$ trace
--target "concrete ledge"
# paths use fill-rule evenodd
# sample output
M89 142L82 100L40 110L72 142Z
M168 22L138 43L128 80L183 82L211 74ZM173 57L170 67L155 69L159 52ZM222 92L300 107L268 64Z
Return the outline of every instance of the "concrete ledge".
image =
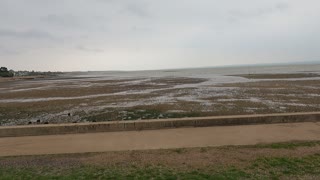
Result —
M221 126L242 125L265 124L285 123L308 122L320 122L320 112L308 112L304 113L289 113L277 114L255 115L247 115L225 116L206 117L188 118L174 119L152 120L119 121L95 123L67 124L45 125L37 125L15 126L0 127L0 137L38 136L43 135L73 134L82 133L110 132L123 131L133 131L148 130L163 129L187 127L198 127Z

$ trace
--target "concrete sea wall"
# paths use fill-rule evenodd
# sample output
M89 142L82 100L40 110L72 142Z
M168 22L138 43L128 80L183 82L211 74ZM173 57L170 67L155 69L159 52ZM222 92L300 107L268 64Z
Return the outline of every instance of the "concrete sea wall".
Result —
M320 112L309 112L305 113L290 113L276 114L254 115L219 116L211 117L184 118L178 119L145 120L125 121L118 121L91 123L67 124L45 125L36 125L16 126L0 127L0 137L36 136L45 135L71 134L84 133L108 132L125 131L135 131L146 130L167 129L172 128L195 127L224 126L239 125L269 124L282 123L311 122L320 122Z

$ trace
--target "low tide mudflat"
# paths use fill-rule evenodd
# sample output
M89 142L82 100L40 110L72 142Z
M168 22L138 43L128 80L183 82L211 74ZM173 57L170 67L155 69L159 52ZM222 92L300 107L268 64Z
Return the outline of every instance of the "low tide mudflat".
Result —
M6 81L0 81L0 122L2 126L9 125L68 123L120 120L172 118L221 115L256 114L270 113L320 111L320 88L319 65L296 65L294 66L239 67L173 70L126 72L108 72L66 73L57 77L45 78L31 78Z

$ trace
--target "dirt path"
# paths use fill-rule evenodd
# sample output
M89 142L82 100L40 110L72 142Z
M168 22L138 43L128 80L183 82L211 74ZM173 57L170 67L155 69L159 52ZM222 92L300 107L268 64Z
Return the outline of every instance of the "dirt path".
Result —
M160 130L140 131L117 132L82 134L23 137L0 138L0 156L33 155L46 154L76 153L133 150L156 149L195 147L217 146L230 145L251 145L259 143L267 143L300 140L320 140L320 123L293 123L291 124L253 125L241 126L212 127L196 128L187 128Z

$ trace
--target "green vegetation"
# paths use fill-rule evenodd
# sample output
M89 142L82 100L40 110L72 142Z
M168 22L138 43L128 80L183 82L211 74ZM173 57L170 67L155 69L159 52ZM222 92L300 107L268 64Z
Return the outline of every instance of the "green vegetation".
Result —
M77 168L73 168L68 170L43 168L12 168L0 167L0 178L3 179L69 179L271 179L277 179L285 177L298 177L311 176L320 178L320 154L314 154L316 155L306 156L300 158L280 157L274 157L260 158L255 160L248 167L227 167L219 169L211 169L201 170L183 171L161 166L132 167L128 168L95 166L82 166Z
M5 77L22 76L55 76L59 74L63 74L60 72L53 72L47 71L49 72L32 71L21 71L7 70L9 69L5 67L1 67L0 70L0 77Z
M300 177L308 175L309 176L315 176L319 178L320 178L320 154L316 154L314 155L301 157L301 158L280 157L266 158L260 158L255 161L248 169L252 170L256 173L255 176L260 177L265 177L270 178L277 179L281 177L288 177L292 176L296 177L300 176Z
M250 175L240 170L233 168L212 173L208 173L195 170L195 171L181 172L170 169L163 167L149 167L139 168L133 167L129 169L125 170L118 169L114 168L110 168L96 167L93 166L89 167L84 167L73 169L69 171L64 174L56 174L49 171L41 170L36 171L35 169L8 169L0 168L0 178L4 180L21 179L81 179L157 179L161 180L174 179L236 179L250 178Z
M182 154L187 151L186 150L185 148L176 148L178 149L173 149L172 151L178 154Z
M63 74L60 72L53 72L49 71L45 72L37 71L16 71L14 72L15 76L55 76L59 74Z
M14 75L14 73L11 69L10 71L5 67L1 67L0 70L0 77L13 77Z
M165 152L161 150L153 152L164 153L173 153L180 157L190 155L190 151L194 153L196 149L202 153L206 153L212 150L223 149L217 152L225 152L230 151L234 153L241 152L247 148L253 152L260 150L272 148L272 152L268 155L261 156L251 159L240 160L241 163L230 164L230 161L226 164L214 164L197 168L188 168L188 165L183 163L180 165L171 166L166 164L140 164L138 159L134 162L129 161L124 164L119 163L111 164L84 164L64 165L65 167L57 165L52 166L48 163L52 161L55 157L62 157L66 156L73 159L83 158L87 157L91 159L90 154L76 155L53 155L37 156L33 157L41 164L32 165L28 164L24 156L22 162L28 165L21 166L18 160L21 157L14 157L0 158L0 179L64 179L160 179L245 179L320 179L320 154L316 153L298 156L288 156L281 153L274 153L282 150L290 152L301 152L297 148L301 147L308 148L313 148L320 145L320 141L312 141L310 142L298 142L278 143L266 145L222 147L221 148L209 147L204 148L187 148L171 150ZM17 162L15 165L5 166L2 165L2 160ZM127 152L120 152L121 156ZM221 157L227 158L222 153ZM46 165L43 166L42 162L46 162ZM134 152L128 152L133 156ZM236 159L231 161L240 161ZM62 162L66 162L64 159Z
M308 142L298 142L282 143L265 144L260 144L252 146L250 147L259 148L264 148L281 149L295 149L299 147L312 147L320 145L320 142L318 141L312 141Z

